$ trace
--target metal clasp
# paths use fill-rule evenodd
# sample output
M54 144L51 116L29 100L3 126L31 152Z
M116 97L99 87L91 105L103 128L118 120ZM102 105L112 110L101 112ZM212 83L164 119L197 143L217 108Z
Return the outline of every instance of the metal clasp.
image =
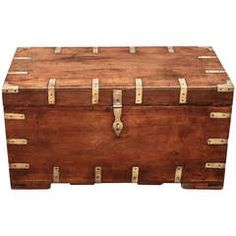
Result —
M123 124L121 120L122 110L122 90L118 90L116 89L114 90L113 91L113 110L115 121L114 119L113 125L113 129L116 135L119 136L120 136L121 133L123 128Z

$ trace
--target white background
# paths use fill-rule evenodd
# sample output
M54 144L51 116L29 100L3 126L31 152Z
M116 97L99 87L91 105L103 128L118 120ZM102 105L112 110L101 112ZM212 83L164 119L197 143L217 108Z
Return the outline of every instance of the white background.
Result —
M53 185L50 190L10 191L3 113L1 107L0 118L0 235L34 236L51 235L100 235L107 236L136 235L187 235L195 236L204 235L236 235L236 122L234 114L232 120L225 185L224 191L204 191L182 190L179 184L167 184L160 186L141 186L129 184L115 184L87 186ZM205 0L151 1L105 0L93 1L89 0L83 1L46 1L9 0L0 2L0 79L2 84L9 67L16 46L73 46L144 45L192 45L213 46L231 78L236 85L236 17L234 0L215 1Z

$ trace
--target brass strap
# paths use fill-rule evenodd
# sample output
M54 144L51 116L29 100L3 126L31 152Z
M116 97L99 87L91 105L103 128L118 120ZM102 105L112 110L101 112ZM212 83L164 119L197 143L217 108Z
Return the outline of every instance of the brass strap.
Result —
M59 183L60 181L60 168L58 166L54 166L53 169L53 182L55 183Z
M92 49L92 53L97 54L99 53L99 48L97 47L93 47Z
M56 79L49 79L48 86L48 104L55 104L55 93Z
M99 79L97 78L95 79L93 79L92 82L92 104L98 104L99 100Z
M29 73L26 71L10 71L9 70L8 75L26 75Z
M135 54L136 52L136 47L129 47L129 51L131 54Z
M7 139L7 144L12 145L27 145L28 142L27 139L19 139L14 138L10 139Z
M19 86L11 84L6 81L3 86L2 91L4 93L18 93L19 91Z
M122 112L122 90L114 89L113 92L113 107L114 119L115 117L113 124L113 129L116 135L117 136L119 137L121 133L123 128L123 124L121 120Z
M9 165L9 169L29 169L30 167L31 166L27 163L10 163Z
M95 183L101 183L102 181L102 168L100 166L96 166L98 167L95 167Z
M226 71L222 70L206 70L205 73L210 74L219 74L226 73Z
M133 167L132 168L132 177L131 182L134 183L138 183L139 177L139 167L135 167L137 166Z
M137 104L141 104L142 102L143 88L142 83L142 79L140 78L136 78L136 94L135 103Z
M207 163L205 164L205 168L222 169L226 168L225 167L225 163L219 162L215 162L217 163Z
M32 57L15 57L12 59L17 60L32 60Z
M60 54L62 49L61 47L56 47L54 53L56 54Z
M16 113L5 113L4 116L6 120L24 120L25 119L25 115L24 114Z
M232 84L231 80L226 80L228 81L224 84L221 84L217 85L217 92L233 92L234 88L233 84Z
M227 139L221 138L209 138L207 141L208 145L226 145L227 143Z
M174 48L172 46L168 46L167 48L169 53L172 54L174 53Z
M217 56L198 56L198 59L217 59Z
M230 118L231 117L231 113L217 112L211 112L210 114L210 118L217 119L223 119Z
M185 79L184 78L180 78L178 79L180 86L180 90L179 103L181 104L185 104L187 101L187 84Z
M183 167L181 166L177 166L175 174L175 183L180 183L181 182L182 174Z

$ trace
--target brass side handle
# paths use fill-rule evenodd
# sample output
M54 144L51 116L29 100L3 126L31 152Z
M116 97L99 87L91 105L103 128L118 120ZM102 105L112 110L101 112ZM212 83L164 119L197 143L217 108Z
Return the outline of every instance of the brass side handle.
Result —
M113 110L114 116L113 129L116 135L119 137L123 129L123 124L121 120L122 112L122 90L118 90L116 89L114 90L113 91Z

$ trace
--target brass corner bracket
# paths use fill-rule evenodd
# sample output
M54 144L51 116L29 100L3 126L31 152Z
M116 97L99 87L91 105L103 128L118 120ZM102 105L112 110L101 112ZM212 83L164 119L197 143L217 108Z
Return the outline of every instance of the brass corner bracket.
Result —
M232 92L234 89L234 87L231 81L232 80L227 80L225 84L218 84L217 87L217 92Z
M2 91L2 93L18 93L19 91L19 86L11 84L10 83L6 81L3 86Z

